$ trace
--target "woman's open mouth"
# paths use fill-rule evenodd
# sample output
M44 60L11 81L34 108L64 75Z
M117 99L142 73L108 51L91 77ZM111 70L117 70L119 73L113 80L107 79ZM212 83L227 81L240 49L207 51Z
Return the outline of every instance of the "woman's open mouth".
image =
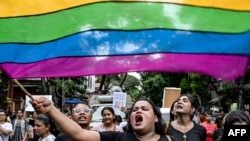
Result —
M135 118L136 124L134 125L138 126L141 125L142 121L143 121L143 117L140 115L136 115Z

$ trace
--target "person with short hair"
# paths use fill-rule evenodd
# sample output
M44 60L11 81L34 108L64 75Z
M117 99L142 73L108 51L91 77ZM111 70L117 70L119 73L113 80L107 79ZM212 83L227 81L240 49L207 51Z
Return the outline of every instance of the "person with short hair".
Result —
M77 123L77 124L81 126L82 130L83 129L89 130L89 126L92 119L92 110L86 102L81 102L77 104L76 104L74 108L72 110L72 114L71 119ZM56 137L55 141L71 141L71 139L63 133L61 133Z
M211 112L207 111L206 113L205 111L205 117L206 121L200 124L201 125L204 127L205 127L207 135L206 133L206 141L210 141L214 140L212 138L213 134L217 128L217 125L212 122L212 118L213 116Z

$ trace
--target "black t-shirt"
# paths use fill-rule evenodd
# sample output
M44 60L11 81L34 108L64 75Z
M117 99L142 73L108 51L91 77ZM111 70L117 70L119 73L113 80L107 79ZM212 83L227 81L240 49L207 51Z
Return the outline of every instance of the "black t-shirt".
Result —
M219 128L215 130L212 136L213 140L215 140L219 138L219 137L223 135L224 129L223 128Z
M100 134L100 141L140 141L136 138L134 137L136 136L133 136L127 133L123 132L107 131L105 132L99 132ZM168 141L168 140L165 135L161 135L159 140L157 141Z
M187 132L186 135L186 141L206 141L206 129L202 126L198 124L194 123L194 127ZM178 141L184 141L184 134L178 130L177 130L171 126L173 125L171 124L169 124L169 128L167 133L173 140Z
M55 141L72 141L63 133L61 133L57 135Z

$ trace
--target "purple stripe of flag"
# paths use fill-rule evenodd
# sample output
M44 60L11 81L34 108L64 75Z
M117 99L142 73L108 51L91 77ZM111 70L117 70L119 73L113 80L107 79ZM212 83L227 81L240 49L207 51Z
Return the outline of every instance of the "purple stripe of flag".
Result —
M121 56L93 57L75 57L59 58L42 61L34 63L25 64L21 64L9 63L0 64L0 68L4 69L8 75L12 78L25 78L48 77L78 76L96 75L105 74L111 74L134 71L141 72L141 71L154 72L177 72L181 73L183 72L187 73L192 72L200 73L202 74L211 76L215 78L227 80L233 80L240 77L244 76L249 60L248 56L218 55L179 54L161 53L156 54L141 55Z

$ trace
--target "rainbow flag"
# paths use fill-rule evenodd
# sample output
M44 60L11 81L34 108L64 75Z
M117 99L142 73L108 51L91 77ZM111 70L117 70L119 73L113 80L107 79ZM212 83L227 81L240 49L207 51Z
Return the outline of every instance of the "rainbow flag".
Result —
M62 77L110 74L126 72L180 72L188 73L193 72L214 77L214 78L226 80L234 80L245 75L246 70L249 64L250 52L250 4L249 0L209 0L205 1L197 0L44 0L40 1L36 0L5 0L0 2L0 68L12 78Z

